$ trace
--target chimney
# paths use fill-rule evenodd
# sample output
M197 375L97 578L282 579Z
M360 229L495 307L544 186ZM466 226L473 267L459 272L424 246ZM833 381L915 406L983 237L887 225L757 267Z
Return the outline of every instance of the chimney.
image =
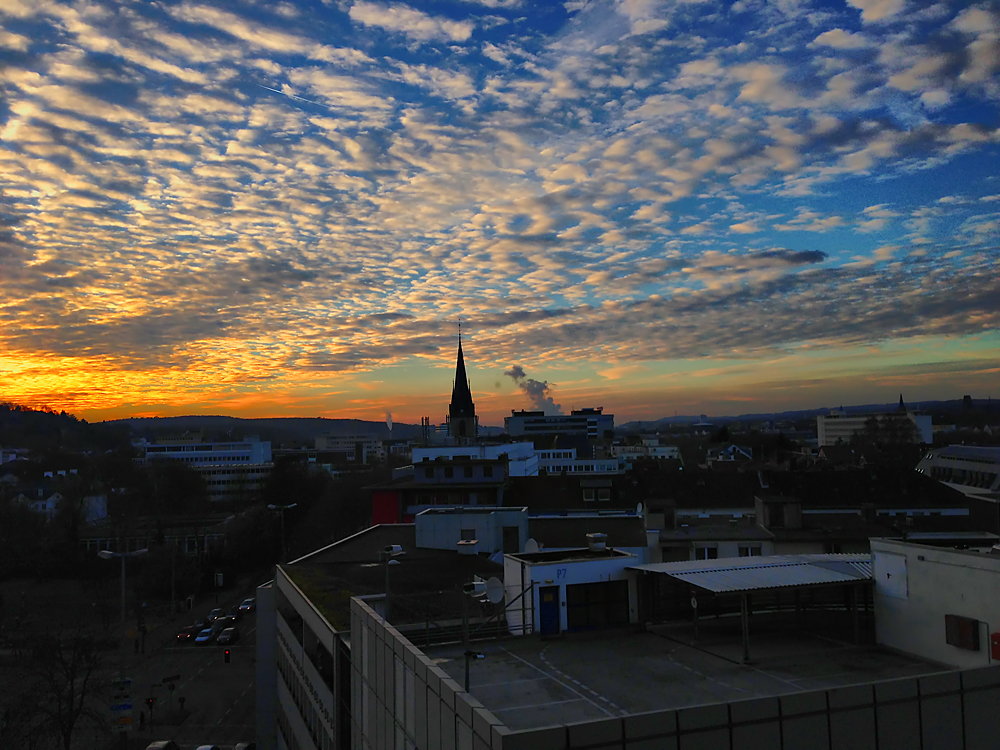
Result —
M459 555L476 555L477 553L478 540L473 539L471 540L459 540L457 543L457 550Z
M589 549L592 552L605 552L607 548L607 533L590 533L586 535Z

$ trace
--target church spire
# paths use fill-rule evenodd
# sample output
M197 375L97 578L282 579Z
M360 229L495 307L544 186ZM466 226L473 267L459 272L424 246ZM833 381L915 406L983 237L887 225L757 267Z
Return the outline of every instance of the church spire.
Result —
M466 370L461 333L461 324L459 321L459 337L455 376L448 418L450 437L466 440L475 439L478 433L478 422L472 397L470 385Z
M459 331L459 341L456 366L456 370L452 396L449 412L452 417L466 417L475 415L475 409L465 365L461 336Z

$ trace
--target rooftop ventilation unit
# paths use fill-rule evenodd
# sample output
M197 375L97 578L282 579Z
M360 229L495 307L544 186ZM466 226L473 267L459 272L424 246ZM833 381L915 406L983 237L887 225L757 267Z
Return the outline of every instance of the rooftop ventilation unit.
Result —
M458 554L463 555L476 555L478 551L477 547L478 545L478 540L472 539L474 540L459 540L457 543Z
M588 547L591 552L604 552L607 548L607 533L589 533L587 535Z

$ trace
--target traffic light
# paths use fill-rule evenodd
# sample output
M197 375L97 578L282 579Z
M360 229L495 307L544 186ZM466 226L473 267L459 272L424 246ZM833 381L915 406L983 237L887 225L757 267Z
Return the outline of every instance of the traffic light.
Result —
M155 700L155 698L151 697L146 698L146 703L151 711Z
M230 649L226 648L224 652L224 659L225 663L230 663L231 661L231 654Z

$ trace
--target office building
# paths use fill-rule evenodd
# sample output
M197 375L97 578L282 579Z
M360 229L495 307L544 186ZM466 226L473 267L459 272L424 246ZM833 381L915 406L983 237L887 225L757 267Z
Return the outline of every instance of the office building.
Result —
M613 415L603 413L603 407L574 410L568 415L547 415L542 411L522 411L512 410L511 417L505 417L505 432L512 437L534 437L548 435L573 435L584 436L592 441L609 440L613 437L614 419Z
M871 597L883 564L867 555L805 555L647 564L591 535L590 544L573 549L506 552L502 566L479 554L461 554L462 519L431 535L435 548L420 546L415 525L378 526L277 568L273 581L258 589L257 684L257 745L262 750L418 748L422 750L639 750L643 748L885 748L989 748L996 739L996 706L1000 700L1000 666L945 668L914 649L902 654L868 645L874 631L921 628L926 638L969 645L971 619L981 625L998 614L965 608L949 635L942 606L962 609L959 594L972 597L979 582L951 575L954 600L939 604L914 596L880 628ZM478 535L509 525L524 533L514 518L475 527ZM583 636L543 641L540 636L569 630ZM913 550L913 566L938 550ZM469 595L500 590L500 597ZM876 548L881 556L900 550Z
M951 445L929 451L918 464L917 471L929 476L966 495L988 498L1000 501L1000 447L988 447L957 445Z
M839 410L832 410L829 415L817 415L817 443L819 447L841 443L849 443L860 438L869 439L878 442L931 444L933 441L931 416L908 409L900 396L899 405L895 411L860 413L849 413Z
M203 442L198 435L193 438L162 440L155 444L144 446L144 462L147 466L159 462L180 462L198 472L206 482L209 497L211 501L244 500L250 498L262 488L273 467L270 441L260 441L257 437L248 437L241 441Z

